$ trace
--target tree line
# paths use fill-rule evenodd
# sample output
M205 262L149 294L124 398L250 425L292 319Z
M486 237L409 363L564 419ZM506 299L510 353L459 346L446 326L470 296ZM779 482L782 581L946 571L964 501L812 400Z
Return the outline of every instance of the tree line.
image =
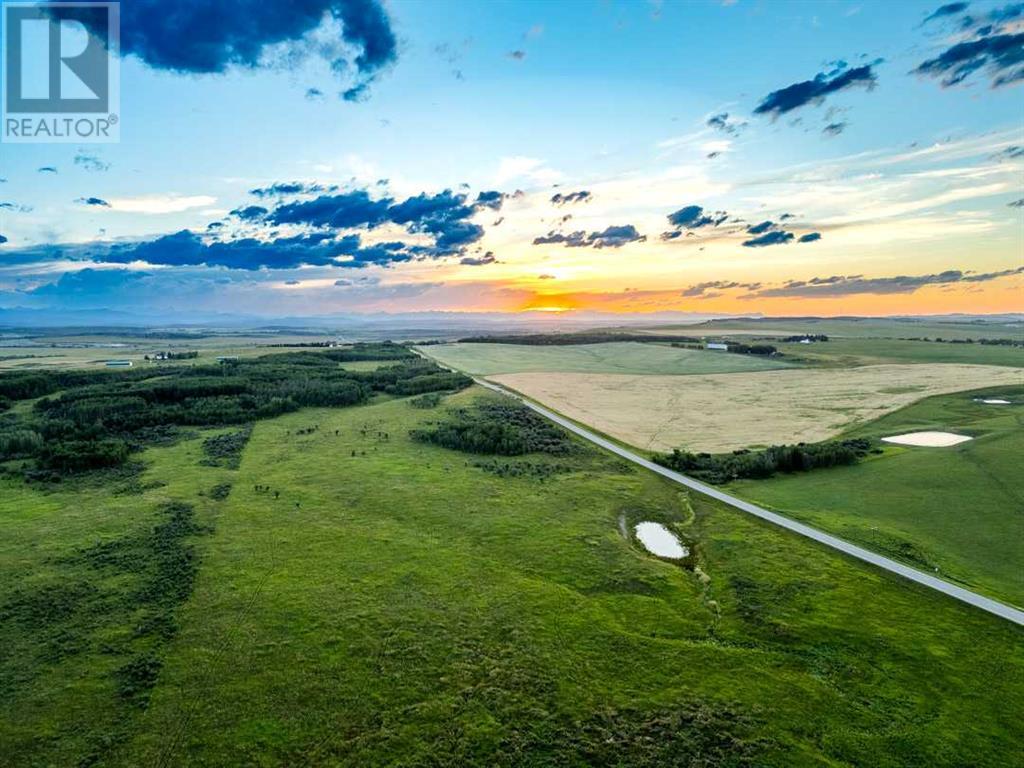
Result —
M668 468L713 484L720 484L743 478L760 479L767 478L777 473L805 472L830 467L855 464L874 450L872 441L862 438L808 444L776 445L760 450L741 449L727 454L693 453L677 449L654 458L655 462Z

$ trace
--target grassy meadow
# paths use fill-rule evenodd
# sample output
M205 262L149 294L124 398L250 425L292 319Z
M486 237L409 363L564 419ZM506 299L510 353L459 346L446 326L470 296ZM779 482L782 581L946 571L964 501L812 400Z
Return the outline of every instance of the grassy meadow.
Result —
M1019 469L1024 452L1024 385L931 397L847 433L844 437L882 437L916 431L950 431L975 438L952 448L886 446L882 454L855 465L799 475L781 475L765 480L742 480L731 485L733 492L880 552L1017 606L1024 606L1024 476ZM989 405L977 401L984 398L1009 400L1012 405Z
M1024 636L1019 628L857 563L681 489L577 442L566 453L502 457L475 455L412 440L409 435L486 396L474 388L439 403L387 397L359 407L303 410L256 423L237 468L203 459L207 432L142 453L145 471L120 479L110 475L39 488L11 474L0 479L0 646L0 749L5 765L384 766L1003 766L1024 761ZM646 555L629 532L643 519L672 527L693 553L681 564Z
M663 375L705 374L784 369L788 364L782 361L754 356L673 347L668 345L632 342L610 342L593 344L541 346L494 343L456 343L425 347L422 351L443 364L474 375L487 376L506 373L540 372Z

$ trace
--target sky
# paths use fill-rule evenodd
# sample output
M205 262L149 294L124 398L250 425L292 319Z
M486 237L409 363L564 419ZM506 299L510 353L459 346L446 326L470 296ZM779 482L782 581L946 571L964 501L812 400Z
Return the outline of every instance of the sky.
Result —
M815 0L491 2L343 0L176 2L173 20L159 0L121 2L119 142L102 144L0 144L0 308L237 314L267 317L418 311L680 312L781 315L859 315L1020 312L1024 303L1024 3Z

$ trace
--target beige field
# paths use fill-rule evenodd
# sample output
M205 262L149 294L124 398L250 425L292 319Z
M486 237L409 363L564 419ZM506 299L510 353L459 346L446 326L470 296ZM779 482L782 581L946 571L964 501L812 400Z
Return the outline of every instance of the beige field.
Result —
M944 364L895 364L843 369L789 369L774 371L687 376L566 373L523 373L492 376L493 380L619 440L641 448L661 451L680 446L692 451L723 452L738 448L826 440L862 421L871 420L928 396L991 386L1020 384L1024 379L1024 369L995 366Z

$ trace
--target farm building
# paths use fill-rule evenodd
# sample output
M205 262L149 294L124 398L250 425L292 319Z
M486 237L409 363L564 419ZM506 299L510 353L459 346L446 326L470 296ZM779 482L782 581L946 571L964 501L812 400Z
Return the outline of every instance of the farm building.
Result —
M705 344L705 349L709 350L722 351L728 351L728 344L721 342L709 342Z

